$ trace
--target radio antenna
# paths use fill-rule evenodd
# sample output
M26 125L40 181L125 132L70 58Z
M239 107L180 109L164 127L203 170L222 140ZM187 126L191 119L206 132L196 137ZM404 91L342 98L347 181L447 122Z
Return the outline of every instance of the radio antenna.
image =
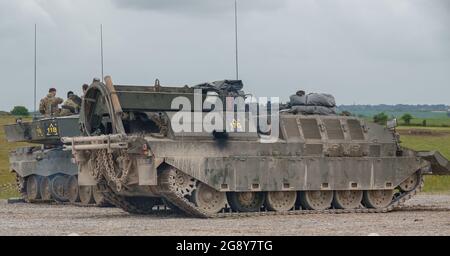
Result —
M239 56L238 39L238 7L237 0L235 0L235 40L236 46L235 44L236 50L236 79L239 80Z
M35 24L35 28L34 52L34 115L36 115L37 109L37 24Z
M104 82L104 63L103 46L103 24L101 24L100 28L101 44L101 81Z

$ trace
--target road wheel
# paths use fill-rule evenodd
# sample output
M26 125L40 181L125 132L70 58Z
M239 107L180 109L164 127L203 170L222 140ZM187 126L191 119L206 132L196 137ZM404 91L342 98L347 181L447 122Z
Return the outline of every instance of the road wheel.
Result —
M399 189L403 192L409 192L415 189L417 186L421 181L418 173L415 173L399 185Z
M67 202L69 201L68 194L68 176L64 175L57 175L51 180L50 185L51 183L50 188L53 198L58 202L62 203Z
M333 202L333 206L338 209L356 209L360 207L362 202L363 196L363 191L335 191L334 194Z
M31 201L35 200L39 200L41 198L40 191L40 185L39 187L40 181L40 177L35 175L33 175L28 177L26 183L26 187L27 199Z
M268 210L273 211L288 211L294 208L297 200L297 192L293 191L289 192L285 191L285 192L280 191L278 192L268 192L266 200L266 206Z
M374 190L372 191L365 191L364 194L364 202L365 206L369 208L380 209L387 207L392 202L394 193L394 190Z
M51 182L51 178L49 177L41 177L40 182L40 187L41 199L44 201L51 201L53 198L51 192L50 186Z
M300 193L300 198L301 204L304 209L311 210L325 210L330 208L333 200L333 191L306 191Z
M265 201L265 193L259 192L232 192L227 195L228 199L228 201L232 209L233 210L237 212L256 212L260 211Z
M197 186L197 187L193 194L192 198L192 202L199 208L203 211L209 214L215 214L221 211L226 206L227 202L227 198L226 193L218 191L202 183Z
M73 204L80 202L78 180L76 176L70 176L69 180L68 181L68 195L69 201Z

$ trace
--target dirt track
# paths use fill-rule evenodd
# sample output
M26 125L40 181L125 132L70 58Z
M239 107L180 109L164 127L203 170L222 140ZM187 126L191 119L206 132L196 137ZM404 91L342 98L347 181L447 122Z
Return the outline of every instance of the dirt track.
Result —
M282 216L236 219L216 219L210 220L192 219L166 215L162 217L154 216L131 216L119 209L111 208L104 209L54 205L7 204L6 201L0 201L0 235L60 235L64 236L73 234L84 235L161 235L165 236L180 235L283 235L357 235L366 236L373 233L381 235L450 235L450 211L431 211L429 207L450 208L450 195L420 195L407 203L413 208L385 214L360 214L326 215Z

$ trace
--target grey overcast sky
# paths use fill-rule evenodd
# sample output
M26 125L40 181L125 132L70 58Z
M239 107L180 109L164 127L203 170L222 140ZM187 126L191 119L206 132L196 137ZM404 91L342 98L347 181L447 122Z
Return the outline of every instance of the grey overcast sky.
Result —
M339 104L376 104L380 103L431 104L450 104L450 0L239 0L240 72L247 91L257 96L278 96L285 99L300 88L311 92L327 92L335 95ZM57 87L61 97L70 89L79 92L82 84L100 76L99 24L104 23L105 73L113 76L114 83L149 85L158 77L164 85L193 85L201 82L234 78L234 0L57 0L0 0L0 78L2 91L0 95L0 110L9 110L15 105L24 105L31 108L33 104L33 62L34 24L38 23L38 97L45 95L49 87Z

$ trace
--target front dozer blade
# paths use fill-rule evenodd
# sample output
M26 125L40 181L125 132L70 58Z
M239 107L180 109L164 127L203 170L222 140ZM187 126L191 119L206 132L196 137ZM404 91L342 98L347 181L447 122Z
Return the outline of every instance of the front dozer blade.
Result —
M426 152L418 152L418 156L424 159L429 162L430 162L431 166L431 175L450 175L450 161L439 152L437 151L428 151Z

